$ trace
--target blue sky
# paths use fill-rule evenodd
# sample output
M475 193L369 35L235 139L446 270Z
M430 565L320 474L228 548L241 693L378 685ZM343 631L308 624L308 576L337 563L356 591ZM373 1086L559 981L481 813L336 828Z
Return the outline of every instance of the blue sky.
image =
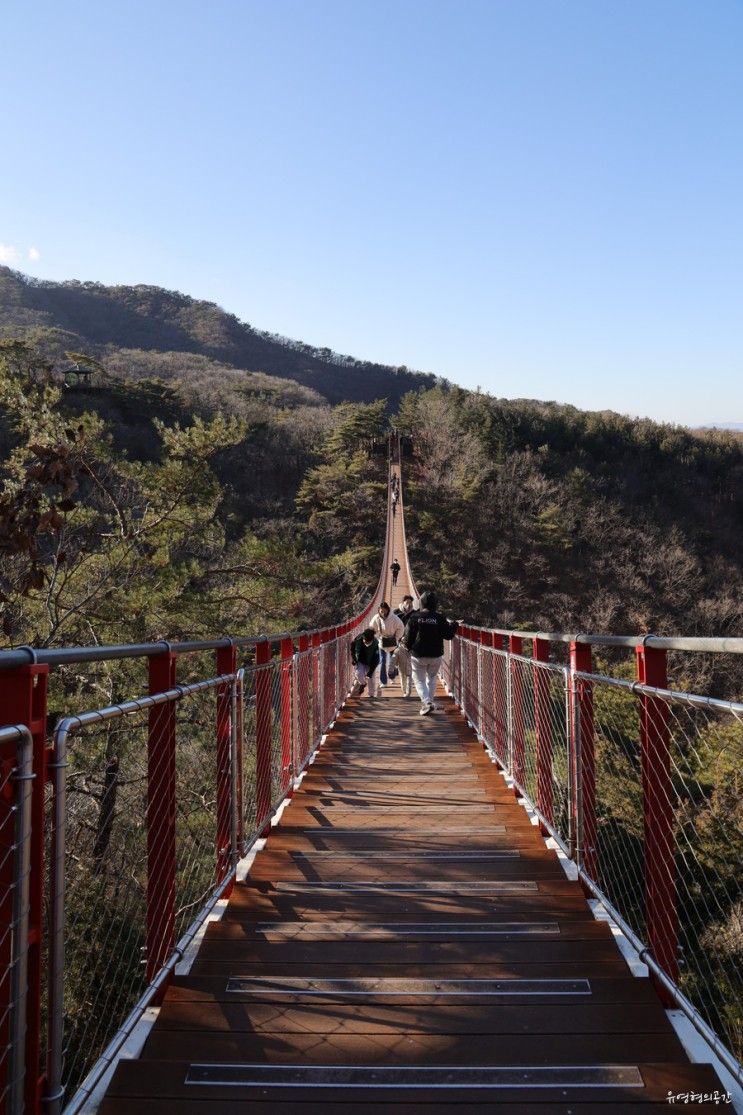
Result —
M542 398L690 424L743 420L743 0L210 0L121 0L5 1L0 14L3 68L3 172L0 176L0 261L42 278L156 284L214 301L253 325L356 356L431 371L498 396Z

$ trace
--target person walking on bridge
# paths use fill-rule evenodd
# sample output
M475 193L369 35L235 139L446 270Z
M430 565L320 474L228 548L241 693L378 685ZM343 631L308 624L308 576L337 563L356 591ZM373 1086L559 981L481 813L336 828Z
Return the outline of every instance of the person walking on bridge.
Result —
M453 638L459 626L456 621L450 621L441 613L437 611L438 603L436 595L432 590L421 594L419 611L412 615L406 626L401 643L410 651L412 677L421 702L420 715L426 715L436 710L434 699L437 677L443 657L444 641Z
M404 625L397 615L392 614L388 602L382 602L379 607L378 612L372 620L371 627L381 643L381 652L380 682L383 688L388 682L387 672L387 659L393 652L404 632Z
M390 567L392 575L392 585L393 587L397 585L398 576L401 568L400 564L397 558L395 557Z
M411 695L411 665L410 652L402 642L398 646L395 654L395 658L399 671L403 696L407 698ZM394 613L406 627L414 612L412 595L407 594L403 597L400 608L395 609Z
M377 680L376 672L380 662L380 652L373 628L368 628L353 641L351 649L352 660L356 674L357 693L361 693L368 683L368 696L375 699L377 695Z

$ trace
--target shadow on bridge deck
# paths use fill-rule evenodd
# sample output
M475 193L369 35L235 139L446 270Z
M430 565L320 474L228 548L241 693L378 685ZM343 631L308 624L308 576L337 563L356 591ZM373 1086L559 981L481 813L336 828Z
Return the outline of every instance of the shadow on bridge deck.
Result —
M594 920L578 884L570 881L449 699L432 717L418 717L418 703L392 686L379 701L350 700L243 884L237 885L222 921L210 925L191 973L174 981L139 1060L121 1062L101 1109L103 1115L160 1112L289 1112L384 1112L397 1105L407 1115L443 1110L554 1113L626 1112L668 1105L668 1094L724 1091L710 1066L690 1064L648 980L632 977L605 923Z

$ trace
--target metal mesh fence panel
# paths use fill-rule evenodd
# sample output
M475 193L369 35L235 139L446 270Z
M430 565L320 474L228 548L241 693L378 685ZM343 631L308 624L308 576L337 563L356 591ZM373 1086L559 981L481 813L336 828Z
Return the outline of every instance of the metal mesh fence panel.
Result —
M640 941L652 944L659 920L671 954L673 978L704 1020L740 1061L743 1054L743 892L740 881L740 865L743 860L743 706L614 682L593 678L598 857L594 880ZM647 732L645 763L642 756L643 700L649 703L656 730ZM659 799L648 785L648 771L661 772L664 789Z
M569 848L572 834L572 790L570 774L570 744L568 690L569 682L568 673L563 667L534 663L535 676L540 679L538 696L541 704L541 716L549 746L549 763L545 764L546 792L548 796L543 802L543 792L538 793L538 802L557 836L564 847Z
M66 837L65 842L65 943L63 1077L68 1096L82 1079L146 986L145 956L147 932L147 717L138 713L136 722L115 721L86 729L71 738L68 752Z
M593 719L595 738L595 798L596 868L591 870L591 835L593 819L588 813L593 810L589 795L584 792L578 771L579 815L578 861L588 871L616 909L643 941L647 940L644 899L645 883L645 846L639 722L636 698L629 689L613 687L593 681Z
M216 740L220 732L229 736L230 714L230 701L220 700L217 690L209 689L194 693L176 703L176 818L175 835L176 857L175 940L179 939L208 900L214 888L217 857L217 806L219 781L225 798L229 801L230 768L218 770Z
M313 735L314 714L313 709L313 674L312 661L313 653L310 649L298 653L295 657L295 739L294 743L295 771L302 769L310 754Z
M670 697L667 702L670 737L671 797L681 970L678 980L683 991L737 1057L743 1061L743 890L739 873L743 858L743 705L722 707L694 705Z
M480 704L479 736L489 747L494 748L495 731L494 727L495 705L493 658L494 654L491 648L481 646L479 652L479 660L478 667L479 673L478 688L481 696Z
M493 739L492 744L495 755L501 765L504 769L509 767L509 723L510 689L509 662L507 653L495 649L492 653L493 688L494 703L493 718Z
M511 661L512 683L512 705L511 726L515 781L530 802L535 803L537 795L534 684L532 662L512 655Z
M66 776L62 792L67 797L63 820L57 824L57 852L64 866L64 926L52 923L51 958L64 935L64 968L62 986L61 1049L55 1049L54 1016L51 1024L53 1055L60 1056L62 1081L68 1098L99 1057L169 955L177 941L212 895L217 877L217 742L221 718L229 715L229 703L219 699L230 679L213 679L160 696L86 714L65 722ZM54 997L54 979L48 993Z

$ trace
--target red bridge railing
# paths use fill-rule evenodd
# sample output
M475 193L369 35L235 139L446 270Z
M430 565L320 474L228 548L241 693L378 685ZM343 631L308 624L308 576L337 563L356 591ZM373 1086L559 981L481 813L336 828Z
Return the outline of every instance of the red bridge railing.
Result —
M326 629L264 637L188 643L0 652L0 723L0 760L0 1111L78 1111L150 1003L158 1001L184 951L216 902L229 894L240 861L263 834L334 719L352 686L349 644L377 603L380 590L362 615ZM50 670L126 660L146 664L147 684L139 697L62 716L48 739L47 693ZM91 676L88 691L100 683Z
M575 864L587 894L600 901L641 954L667 1006L679 1006L735 1077L743 1082L743 983L740 960L743 937L743 892L739 871L743 856L743 705L669 688L667 652L743 654L743 639L674 639L559 635L463 627L448 652L444 674L451 693L519 795L526 800L540 826ZM634 650L634 679L617 655ZM601 661L601 654L613 656L613 667Z

